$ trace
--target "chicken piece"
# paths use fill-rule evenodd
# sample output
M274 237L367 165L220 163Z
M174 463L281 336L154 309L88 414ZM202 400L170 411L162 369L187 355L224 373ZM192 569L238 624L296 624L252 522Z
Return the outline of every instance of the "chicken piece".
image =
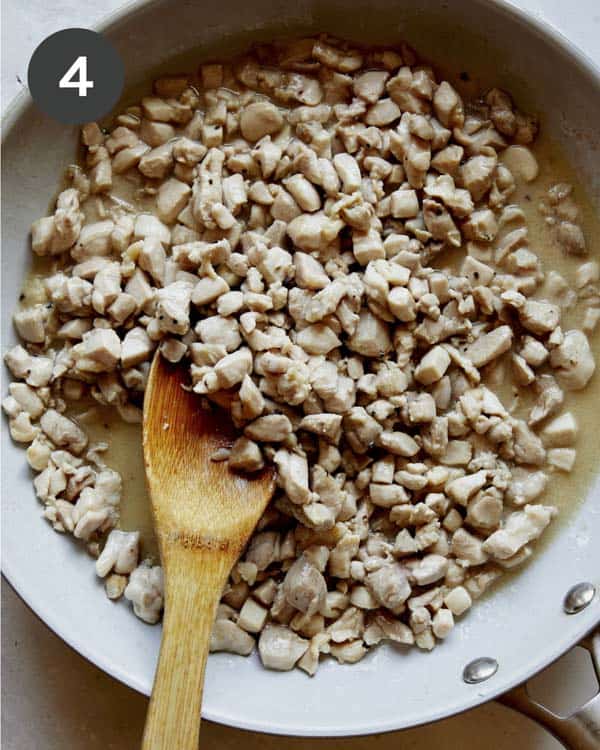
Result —
M16 417L20 411L25 411L33 419L39 418L45 410L45 404L33 388L24 383L18 383L16 382L9 385L10 398L14 401L14 408L10 410L6 407L7 398L2 404L4 409L11 416Z
M527 300L519 310L519 317L524 327L537 335L543 335L551 332L559 325L560 319L560 308L557 306L545 301L533 300Z
M80 370L98 372L115 370L121 355L121 341L114 330L106 328L94 328L83 335L81 344L74 347L74 351L81 357L78 361L77 365Z
M579 256L587 254L586 241L582 230L579 225L569 221L561 221L558 225L556 231L556 236L558 241L564 249L567 254Z
M533 426L538 424L558 410L564 401L564 394L562 390L556 382L553 376L545 374L538 377L535 382L534 387L538 395L535 403L529 412L528 425Z
M459 616L463 614L472 606L472 600L468 591L462 586L456 586L445 596L444 603L454 616Z
M504 560L513 556L526 544L538 538L556 514L556 509L549 506L539 505L526 505L523 511L515 511L508 516L502 528L490 535L483 545L483 549L498 560Z
M460 96L448 82L443 81L436 89L433 99L434 110L438 119L445 127L452 128L462 128L464 121L464 110L463 103Z
M273 442L280 442L285 440L287 436L292 433L292 426L288 417L282 414L272 414L263 416L258 418L245 427L244 434L248 437L254 440Z
M512 468L512 478L506 490L506 497L510 502L519 507L530 503L539 497L544 491L546 487L548 479L547 475L541 471L533 471L529 469L518 467Z
M37 436L39 432L39 428L31 424L31 416L26 411L21 411L14 417L9 420L9 429L11 437L15 442L26 443L32 442Z
M468 474L464 476L454 479L445 485L445 493L456 502L466 507L470 498L477 492L484 487L488 480L488 471L484 469L472 474Z
M317 323L308 326L298 333L296 340L297 344L305 351L310 354L327 354L334 349L340 346L341 341L331 328L324 324Z
M549 465L567 473L571 472L574 466L576 458L576 450L569 448L556 448L548 450L547 454L547 461Z
M502 494L496 487L491 487L478 492L468 505L465 523L476 529L486 531L490 531L498 527L502 518L503 506Z
M344 434L346 439L354 451L361 454L366 452L372 447L383 428L373 417L371 417L363 407L353 407L344 418Z
M290 671L309 648L309 641L300 637L287 627L268 623L262 631L258 643L258 649L262 664L266 668L281 671Z
M446 638L454 627L454 620L452 612L448 609L442 608L435 613L432 623L432 630L434 635L438 638L442 639Z
M42 416L40 420L40 426L43 431L52 441L55 445L66 448L78 456L84 450L87 445L88 441L87 437L83 430L74 422L61 414L54 409L48 409Z
M415 378L421 383L425 385L429 385L441 379L450 365L450 357L447 351L441 346L436 346L429 351L421 360L415 371Z
M253 472L260 470L264 467L264 462L259 445L245 437L240 437L234 443L228 456L228 464L230 469L234 471Z
M251 373L253 360L251 351L247 347L242 347L236 351L225 356L215 364L214 371L217 377L219 387L224 389L232 387L242 382L245 376Z
M423 218L425 226L434 240L439 240L451 246L460 247L462 243L461 233L454 222L451 215L443 205L437 201L430 199L423 200Z
M13 322L18 334L24 341L32 343L43 344L46 338L46 328L49 318L49 311L46 306L41 304L33 307L18 311L13 314Z
M325 413L317 413L305 416L300 423L298 429L302 429L317 435L333 443L338 443L341 437L342 423L342 415Z
M382 606L393 611L400 609L411 593L411 587L409 583L405 569L399 563L388 563L383 565L378 569L368 574L365 580L368 588Z
M385 71L374 70L362 73L354 78L353 86L354 94L370 104L375 104L380 98L385 90L385 84L389 77L389 73Z
M155 624L159 620L163 605L164 589L163 572L160 566L152 566L144 562L130 574L129 582L124 592L125 598L132 602L135 614L144 621L150 624Z
M431 584L439 580L445 576L448 565L448 559L442 555L434 554L429 554L424 557L415 565L411 569L411 573L414 578L417 585L422 586Z
M483 541L478 537L470 533L461 527L456 530L452 535L451 548L453 554L460 564L466 564L470 566L475 566L483 564L488 560L488 556L483 547Z
M282 585L287 602L296 609L310 616L320 611L324 605L327 588L324 577L319 571L303 554L292 565L287 572Z
M270 531L256 533L251 539L245 555L245 560L256 565L258 571L263 571L269 567L272 563L279 559L280 553L280 538L278 532Z
M463 165L459 167L459 173L463 186L470 192L473 199L476 202L482 199L492 186L493 178L497 163L497 157L493 149L491 154L482 154L474 156L467 160Z
M539 171L537 160L531 150L525 146L521 145L511 145L503 151L501 159L503 164L509 169L515 178L528 182L535 180Z
M156 318L159 329L163 331L182 335L188 332L190 323L189 317L191 296L193 291L192 284L187 281L175 281L157 292Z
M296 454L284 449L279 449L275 454L273 459L278 469L278 483L284 490L291 501L297 504L304 505L311 502L315 499L313 493L310 491L308 481L308 465L306 457Z
M120 355L121 363L124 368L128 368L133 367L149 359L151 356L155 346L144 328L138 326L129 330L125 336L122 343Z
M534 434L523 420L515 420L513 427L513 446L515 461L521 464L543 465L546 457L546 452L543 444L540 438Z
M376 437L376 444L385 449L394 455L409 457L415 456L420 450L418 443L409 435L405 433L397 431L396 432L384 431Z
M211 634L209 648L209 652L227 652L245 656L249 655L255 649L255 642L251 635L231 620L218 618L215 622Z
M174 178L172 178L162 183L157 194L157 201L156 205L158 218L167 225L173 223L188 203L192 191L189 185Z
M204 343L208 345L216 345L223 346L227 352L234 352L240 345L242 340L239 331L239 326L236 318L224 318L218 315L205 318L200 320L196 327L196 332Z
M472 362L474 366L479 368L488 363L510 349L512 342L513 334L512 330L509 326L503 325L487 333L483 334L478 338L467 348L466 353L467 358Z
M57 255L73 247L79 238L83 220L83 214L80 210L79 193L75 188L69 188L59 194L56 203L56 208L53 216L41 218L33 223L31 228L32 250L38 255Z
M380 318L374 315L369 310L363 309L360 313L358 325L354 334L348 339L347 344L348 348L357 353L367 357L378 357L382 356L390 351L392 347L392 343L388 327Z
M302 214L291 220L287 227L287 233L296 247L308 253L321 251L336 239L343 226L343 221L330 219L321 211L309 214Z
M568 390L581 390L587 385L595 370L595 361L587 337L580 331L575 329L566 332L562 342L552 350L550 357L550 364L555 370L560 383Z
M138 560L139 532L127 532L116 530L112 530L109 535L102 552L96 562L96 572L99 577L104 578L112 571L118 574L129 574L136 568Z
M540 436L545 446L551 448L558 448L571 446L577 437L578 431L577 421L571 412L565 412L544 425L540 432Z

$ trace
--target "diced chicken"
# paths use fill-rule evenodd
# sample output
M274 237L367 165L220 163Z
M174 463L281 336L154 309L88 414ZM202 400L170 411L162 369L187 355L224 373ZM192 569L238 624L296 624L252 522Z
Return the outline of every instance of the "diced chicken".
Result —
M249 655L254 650L255 642L251 635L243 629L237 624L227 619L217 619L214 624L211 633L209 648L210 652L227 652L245 656Z
M158 622L163 605L164 587L162 567L157 566L153 567L144 563L136 568L130 575L129 582L124 592L125 598L132 602L135 614L141 619L150 624Z
M374 315L368 310L362 310L359 318L358 325L355 332L347 341L347 346L353 351L364 356L371 357L379 357L389 352L392 347L392 343L388 327L380 318Z
M541 335L546 334L552 331L558 326L560 319L560 308L548 302L535 300L527 300L523 306L519 311L519 316L523 326L537 335Z
M32 419L36 419L40 417L44 411L45 407L44 403L33 388L24 383L11 383L9 386L10 397L14 400L16 411L10 412L5 406L5 402L3 402L3 406L7 412L13 416L17 416L19 411L26 411Z
M174 222L177 217L187 204L191 194L191 189L189 185L174 178L172 178L161 184L157 194L157 213L160 220L166 224L170 224Z
M309 641L300 637L288 628L281 625L267 624L263 630L259 639L258 646L259 654L264 667L280 671L290 671L307 650L309 645Z
M441 379L447 370L450 363L450 357L447 351L441 346L436 346L429 351L421 360L415 371L415 378L425 385L429 385Z
M462 586L457 586L450 591L444 598L444 603L454 616L459 616L463 614L472 606L472 600L468 591Z
M40 344L45 342L46 334L46 323L48 319L48 311L44 305L35 305L37 306L16 312L13 316L13 321L16 329L20 337L28 342Z
M550 363L555 370L562 385L569 390L579 390L585 387L595 371L595 361L587 337L580 331L575 329L565 332L562 343L552 350L550 358Z
M123 340L120 353L121 364L125 368L133 367L144 361L149 359L154 349L154 344L148 335L145 329L139 327L135 327L128 331Z
M452 480L445 486L445 491L453 500L461 505L466 506L470 498L483 487L484 487L488 480L488 474L487 470L482 470L473 474L469 474Z
M523 506L537 499L544 491L546 487L548 479L547 475L541 471L533 471L516 467L512 471L512 479L507 489L506 494L507 499L517 506Z
M266 135L272 135L278 132L282 128L284 120L279 110L273 104L262 101L250 104L243 109L240 118L240 126L241 132L244 138L251 142L256 142Z
M466 355L476 367L481 367L490 362L507 351L511 347L513 336L510 326L504 325L482 335L471 344L466 351Z
M42 416L40 422L41 429L52 441L56 445L60 447L64 447L76 454L80 454L85 448L88 442L87 436L81 428L73 421L53 409L48 409Z
M557 447L567 447L573 444L576 438L578 431L577 421L571 412L565 412L544 425L540 432L540 435L546 447L556 448Z
M502 528L490 535L483 545L483 549L497 559L502 560L512 557L526 544L538 538L556 513L555 509L548 506L538 505L526 505L523 511L517 511L510 514Z
M235 441L228 455L228 465L233 471L254 472L263 468L264 462L260 448L258 444L242 436Z
M368 574L365 580L368 588L382 606L392 611L399 609L409 597L411 593L411 587L409 583L405 569L399 563L391 563L383 565L378 569Z
M112 570L118 574L129 574L136 568L138 560L139 532L127 532L116 530L112 530L109 535L102 552L96 562L96 574L104 579Z
M176 281L157 291L157 298L156 317L160 330L180 335L188 332L190 323L189 314L190 303L193 287L188 281Z
M324 605L327 588L324 577L319 571L305 556L300 556L292 565L287 572L282 585L286 599L291 606L309 616L319 612Z
M555 448L548 451L547 456L547 461L549 465L567 473L572 471L576 458L576 450L569 448Z

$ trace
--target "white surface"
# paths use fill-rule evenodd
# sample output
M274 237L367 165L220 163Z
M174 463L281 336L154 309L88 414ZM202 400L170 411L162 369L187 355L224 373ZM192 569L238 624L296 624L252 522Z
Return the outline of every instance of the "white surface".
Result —
M36 663L30 648L21 649L18 671L14 650L5 650L5 676L19 672L20 678L13 683L13 689L6 694L9 722L5 724L8 735L3 738L8 748L48 747L79 749L73 738L79 735L72 733L61 745L59 740L53 745L53 733L58 725L82 719L81 712L85 700L52 702L55 722L45 722L45 734L24 734L20 732L33 732L37 723L32 718L45 712L48 683L45 679L35 680L25 666L31 670ZM69 26L94 24L96 10L90 2L62 4L59 11L55 3L51 12L43 11L39 3L30 4L25 13L23 4L4 2L3 43L3 68L2 74L3 90L3 104L17 89L16 75L25 78L27 61L36 44L52 31ZM577 15L564 16L564 21L577 22L576 30L560 23L559 11L561 4L554 2L529 2L526 6L536 11L547 6L549 20L564 30L600 63L600 50L597 45L599 17L594 17L595 2L577 2ZM514 726L509 729L496 714L510 716L500 709L489 709L496 717L496 721L487 713L488 709L480 709L469 716L477 716L475 723L486 721L485 735L485 744L473 731L473 718L455 719L451 722L464 722L464 727L452 735L454 743L445 746L471 748L487 746L497 748L509 747L508 738L514 744ZM438 732L441 723L430 729L402 734L403 741L394 743L395 747L430 747L443 735ZM9 597L9 614L5 615L8 628L16 626L25 632L25 642L31 633L42 628L33 618L23 620L22 608L15 604L14 597ZM60 658L71 663L80 663L79 659L72 654L42 629L48 639L48 653L55 649L61 656L53 669L60 671ZM554 745L540 743L539 735L531 735L523 728L518 735L518 746L524 748L546 748ZM76 693L89 687L90 671L98 681L98 672L88 665L83 666L81 688L74 688ZM218 740L232 745L246 736L232 730L217 729L214 740L230 731L229 740ZM83 733L81 747L92 748L89 726ZM355 740L349 746L364 747L369 740ZM124 744L107 744L101 746L119 748L132 746ZM104 675L101 682L107 684L107 692L111 693L110 682ZM114 686L114 691L122 696L126 688ZM27 691L20 694L12 692L17 685ZM141 699L136 696L130 699L138 707ZM296 741L287 741L290 747L301 747ZM103 12L112 7L114 3L104 3ZM274 740L260 740L261 746L267 745ZM102 731L98 724L94 721L94 732ZM28 701L22 699L31 691L33 695ZM35 13L44 23L37 25ZM336 747L340 744L332 742L330 747ZM110 714L103 719L110 722Z

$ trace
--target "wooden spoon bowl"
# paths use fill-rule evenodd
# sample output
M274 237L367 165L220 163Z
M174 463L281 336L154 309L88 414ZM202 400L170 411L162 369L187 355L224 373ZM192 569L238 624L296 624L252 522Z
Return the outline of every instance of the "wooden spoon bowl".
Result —
M212 457L218 449L229 447L238 434L228 414L217 407L207 406L200 397L185 388L186 367L169 365L157 352L151 367L144 402L143 443L145 466L154 522L165 578L165 608L161 649L145 726L142 750L197 750L200 723L202 688L210 635L218 603L229 573L246 545L274 491L274 471L270 466L248 477L232 473L225 462L215 462Z

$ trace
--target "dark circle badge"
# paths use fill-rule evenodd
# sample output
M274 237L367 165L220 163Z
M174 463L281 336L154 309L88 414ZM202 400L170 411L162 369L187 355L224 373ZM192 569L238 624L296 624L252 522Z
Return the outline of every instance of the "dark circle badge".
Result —
M28 84L33 100L47 115L65 124L81 124L99 119L110 112L121 94L124 83L124 69L122 61L114 47L100 33L80 28L70 28L55 33L46 38L35 50L28 67Z

